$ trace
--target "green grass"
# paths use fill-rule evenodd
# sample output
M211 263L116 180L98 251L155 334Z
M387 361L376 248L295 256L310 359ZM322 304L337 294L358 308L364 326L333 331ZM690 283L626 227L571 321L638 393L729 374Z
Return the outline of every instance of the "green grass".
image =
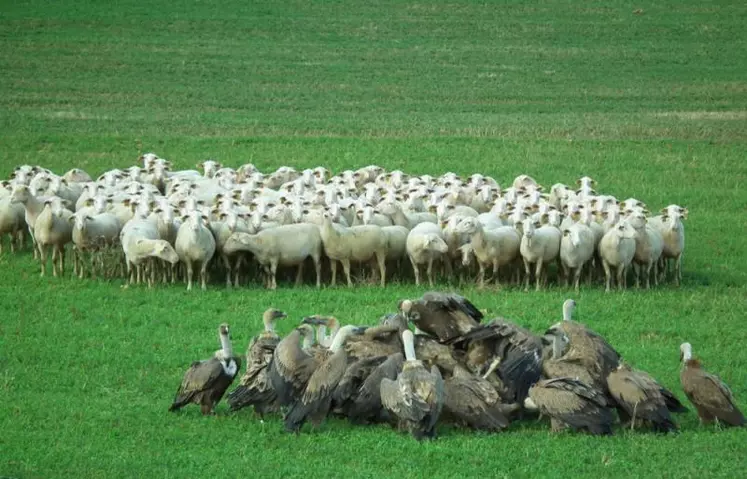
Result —
M607 337L631 363L650 372L684 399L679 386L678 344L688 339L709 368L727 380L743 408L747 408L747 355L743 322L747 299L745 264L747 155L747 8L743 2L685 0L660 2L364 2L89 2L6 2L0 14L0 167L3 177L18 163L40 164L60 172L77 165L93 173L133 164L141 152L154 151L184 168L210 156L234 166L250 161L267 170L286 163L300 168L322 164L336 170L373 164L420 173L485 173L505 183L525 172L547 185L587 174L599 180L600 190L624 198L635 196L657 209L673 202L690 208L683 286L605 295L599 285L575 295L555 287L546 292L460 290L480 306L540 332L558 319L563 298L576 297L579 318ZM353 428L337 419L299 437L285 435L276 417L262 425L246 411L203 418L195 407L174 415L166 412L186 365L217 350L216 325L228 321L239 351L261 327L260 313L271 304L295 318L315 312L335 314L346 323L371 323L405 297L417 297L425 290L408 284L315 290L284 285L274 293L256 287L227 292L218 281L205 293L174 287L120 289L121 283L41 278L29 252L0 259L0 477L250 477L261 472L264 476L353 477L556 476L573 477L737 477L747 466L746 431L700 428L694 412L678 418L683 433L669 437L619 431L613 439L550 433L547 423L522 422L495 436L442 427L440 440L422 445L385 427Z

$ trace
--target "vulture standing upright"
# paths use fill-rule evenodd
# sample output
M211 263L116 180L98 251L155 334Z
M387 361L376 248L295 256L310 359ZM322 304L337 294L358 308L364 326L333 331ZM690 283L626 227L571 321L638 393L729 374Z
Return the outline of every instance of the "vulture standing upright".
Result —
M275 349L280 341L280 338L275 331L275 322L279 319L288 317L285 312L271 308L264 312L263 317L264 331L253 338L248 347L246 355L247 367L245 374L241 377L239 386L227 396L227 402L232 410L237 410L253 404L256 413L262 418L264 414L275 412L280 409L277 400L277 396L272 386L267 368L272 358Z
M268 367L268 371L272 386L276 393L281 407L289 406L297 396L302 393L311 375L321 361L319 357L312 354L308 351L308 346L312 345L315 331L310 324L301 324L278 343L273 354L272 359ZM298 343L303 336L304 348Z
M214 409L238 373L241 365L241 358L233 356L228 325L223 322L218 329L222 348L215 353L213 358L206 360L193 362L184 375L182 382L168 411L175 411L190 403L199 404L203 415L214 414Z
M563 304L563 320L549 328L545 337L563 334L568 338L569 342L566 350L563 356L566 361L573 361L584 367L594 379L596 384L605 384L607 375L618 367L620 359L620 355L603 337L586 326L571 319L572 312L576 305L574 300L568 299Z
M426 438L436 438L436 425L442 410L444 401L444 382L438 368L434 365L429 372L420 360L416 360L413 334L409 329L402 332L402 337L405 353L405 361L401 371L396 380L386 379L381 379L380 392L382 405L399 420L400 427L406 428L412 436L419 440Z
M609 392L616 402L618 406L631 421L631 430L635 427L636 420L641 420L645 423L650 425L655 432L677 432L677 426L673 421L667 406L667 400L661 392L663 388L649 375L642 371L633 368L622 362L618 367L607 376L607 384Z
M331 355L324 362L319 364L310 376L302 393L295 398L284 418L286 431L298 433L307 419L311 419L314 425L318 426L326 417L332 407L332 395L343 376L348 366L348 354L345 350L344 345L348 337L354 334L360 334L363 329L353 325L347 325L342 327L337 331L330 347Z
M708 423L721 421L732 426L745 426L745 418L735 403L732 393L728 386L716 376L707 372L702 368L699 360L692 357L692 347L690 343L682 343L680 348L683 365L680 375L682 387L688 398L696 408L701 423Z

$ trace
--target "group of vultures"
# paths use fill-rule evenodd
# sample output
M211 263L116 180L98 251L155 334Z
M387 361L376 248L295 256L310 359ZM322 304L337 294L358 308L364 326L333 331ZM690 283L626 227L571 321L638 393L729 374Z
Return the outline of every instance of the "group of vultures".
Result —
M298 434L307 421L317 427L330 415L347 418L352 424L386 423L419 439L434 438L440 421L495 433L508 427L512 421L536 413L549 418L553 432L568 429L599 435L612 435L617 416L624 427L667 433L679 430L672 414L689 411L670 391L645 372L623 361L619 353L598 333L571 318L575 302L569 299L563 303L563 318L540 336L502 317L489 320L467 299L455 293L427 292L420 299L399 301L398 312L384 315L376 326L341 325L334 317L315 315L307 317L283 339L275 332L275 323L287 314L271 308L264 313L264 331L252 339L246 353L246 371L226 400L233 411L252 406L261 419L269 413L282 413L286 431ZM239 373L242 358L233 354L228 324L219 326L221 347L211 359L194 362L188 369L169 410L173 411L191 403L199 404L203 414L214 414L214 409ZM680 346L682 365L680 377L684 393L695 408L702 423L742 426L746 422L726 384L702 368L687 342Z

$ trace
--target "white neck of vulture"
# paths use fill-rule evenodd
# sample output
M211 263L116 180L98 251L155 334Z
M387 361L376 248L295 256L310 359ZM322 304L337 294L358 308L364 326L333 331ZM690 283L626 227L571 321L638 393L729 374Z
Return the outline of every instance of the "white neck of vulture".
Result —
M270 314L266 314L263 319L264 327L265 332L274 332L274 319L272 315Z
M557 336L556 335L553 339L553 345L552 349L553 355L553 359L559 359L562 355L563 349L563 345L561 341L561 337Z
M407 328L402 334L402 338L404 347L405 355L407 361L418 361L415 353L414 336L412 332Z
M222 348L221 351L224 359L229 359L232 355L232 348L230 339L228 334L221 334L220 339Z
M314 332L312 328L305 328L300 332L303 336L302 349L306 350L312 347L314 343Z
M682 358L683 362L692 359L692 348L690 343L685 343L681 345Z
M353 334L357 327L352 325L346 325L338 330L333 339L330 349L333 353L341 349L345 342L348 337Z
M575 304L572 300L566 300L563 305L563 319L564 321L568 321L572 320L572 316Z
M327 338L326 333L326 325L322 324L321 324L317 326L316 335L316 340L318 344L323 345L324 345L326 338Z

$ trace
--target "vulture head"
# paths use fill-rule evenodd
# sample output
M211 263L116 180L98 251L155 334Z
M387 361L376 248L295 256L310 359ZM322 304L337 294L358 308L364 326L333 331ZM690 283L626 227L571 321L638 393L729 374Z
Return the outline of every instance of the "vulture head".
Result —
M566 299L563 304L563 320L568 321L572 319L572 315L577 303L572 299Z
M275 321L279 319L286 318L287 314L277 309L273 308L269 308L264 312L263 317L263 321L266 331L270 331L274 330L274 325Z
M220 324L218 329L221 345L222 346L220 350L216 351L215 356L221 359L226 360L232 356L232 348L230 338L230 334L229 325L225 323Z

